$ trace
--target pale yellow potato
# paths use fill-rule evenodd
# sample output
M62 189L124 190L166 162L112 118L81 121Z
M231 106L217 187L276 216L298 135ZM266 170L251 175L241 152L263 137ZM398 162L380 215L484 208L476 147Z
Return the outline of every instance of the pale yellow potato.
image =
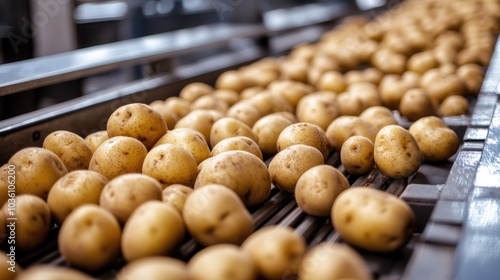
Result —
M179 117L176 112L171 109L171 107L167 106L165 101L163 100L155 100L149 104L150 107L159 113L166 124L167 126L167 130L174 127L176 123L179 119Z
M447 74L438 69L431 69L425 73L422 77L421 83L421 87L427 92L430 97L436 100L440 103L449 96L454 95L463 95L466 90L465 84L459 76L455 74Z
M342 116L335 119L328 127L326 131L326 136L331 148L340 151L343 144L349 137L358 135L367 137L374 142L377 132L370 124L362 119L358 116Z
M300 82L307 83L309 66L308 62L301 59L288 59L282 63L280 72L281 74L280 79L287 80L296 81Z
M257 139L257 143L259 147L263 154L267 156L276 154L278 152L277 145L277 141L280 134L285 128L292 124L296 122L279 113L273 113L263 117L256 122L252 128L252 132L253 132Z
M438 108L438 103L424 90L420 88L414 88L409 90L402 96L399 107L399 112L410 121L415 121L423 117L435 115Z
M147 104L139 103L133 103L124 105L115 110L110 116L107 123L107 130L109 138L116 136L127 136L135 138L142 142L147 149L150 149L156 142L160 138L167 132L167 127L161 115Z
M369 91L368 92L358 91L347 91L338 95L337 99L339 114L345 116L359 116L364 110L373 106L377 106L381 105L381 102L377 92L373 92Z
M146 175L138 173L131 173L118 176L108 182L104 187L101 193L99 201L99 205L114 215L120 224L124 224L137 207L146 202L152 200L162 200L162 189L160 184L154 179Z
M68 171L88 169L93 152L87 142L82 137L72 132L63 130L59 130L53 132L46 136L43 142L42 147L53 152L62 160Z
M182 214L185 202L185 201L189 195L193 192L193 188L184 185L178 184L173 184L162 190L162 201L164 202L172 205Z
M214 122L211 128L210 135L210 145L212 148L219 142L224 139L236 136L245 136L250 138L256 142L256 138L252 131L251 127L239 120L232 118L228 117L224 117Z
M394 125L398 123L393 114L391 110L386 107L382 106L374 106L364 110L359 116L363 120L367 122L378 132L382 128L388 125Z
M148 152L145 146L138 140L134 138L126 136L116 136L105 141L97 148L92 157L89 166L89 170L95 171L101 173L109 180L110 180L120 175L128 173L141 173L143 162Z
M433 51L431 50L427 50L429 51L425 51L414 54L409 58L407 62L407 66L408 70L416 72L420 74L423 74L427 71L431 69L439 67L439 63L435 56Z
M98 146L108 139L107 131L105 130L101 130L91 133L84 138L87 142L89 145L92 152L92 154L96 150Z
M346 177L337 169L330 165L319 165L309 169L301 175L296 185L295 194L295 198L298 205L303 211L310 215L324 217L330 216L332 206L336 198L339 194L350 186L350 185Z
M263 91L258 93L243 100L241 100L252 105L260 112L261 116L265 116L272 113L273 111L278 110L276 104L281 104L281 107L286 106L290 106L288 111L293 111L293 109L289 103L282 97L275 94L274 95L267 91Z
M73 268L65 267L52 264L36 264L29 267L25 270L21 272L16 280L41 280L45 279L58 280L69 280L67 279L76 280L95 280L97 279L83 272Z
M250 138L245 136L236 136L228 138L222 140L213 147L211 152L211 156L215 156L223 152L235 150L240 150L249 152L253 154L261 160L263 160L263 156L262 152L260 148L256 142Z
M170 130L155 143L154 147L163 144L173 144L181 147L187 150L195 159L198 164L209 157L210 157L210 149L206 140L202 133L198 131L191 128L175 128L177 129Z
M40 247L46 240L51 226L50 221L51 221L50 210L47 204L44 200L37 196L29 194L22 194L8 200L2 207L2 214L4 221L7 226L7 231L11 230L10 225L15 224L15 248L22 252L30 252ZM14 217L18 218L14 221L8 219Z
M362 136L352 136L347 139L341 149L340 154L341 162L347 172L354 175L362 175L367 173L371 171L375 165L374 158L374 145L372 141L366 137Z
M201 109L210 110L215 110L220 112L224 114L228 109L228 104L212 95L204 95L192 102L191 107L190 106L191 111L196 110L203 110Z
M45 200L47 199L48 194L54 183L68 172L64 164L56 154L49 150L37 147L29 147L21 149L17 152L9 159L8 164L15 166L15 190L17 195L22 194L33 194Z
M217 244L203 249L194 255L188 262L188 268L193 280L210 280L214 279L221 280L253 280L257 279L257 274L252 260L248 254L244 252L237 246L233 244Z
M375 189L367 187L355 187L342 192L337 198L332 208L332 224L337 231L346 242L366 250L377 252L391 252L400 248L406 244L412 236L415 223L415 217L412 210L405 201L391 194Z
M188 101L191 103L203 96L209 95L214 91L213 87L207 84L199 82L194 82L187 85L180 91L179 96L179 97Z
M304 280L336 280L347 279L372 280L373 277L369 267L366 262L360 254L348 245L337 243L322 242L309 250L305 255L301 262L298 274L299 279Z
M392 110L398 109L400 101L404 93L410 89L419 87L420 77L418 73L410 71L406 71L403 75L385 75L382 79L379 85L380 98L381 98L383 105L387 107Z
M323 154L324 160L328 158L330 149L328 141L326 137L325 131L320 127L314 124L303 122L299 122L288 126L284 129L282 131L278 137L277 142L277 148L279 152L293 145L300 144L308 145L317 149Z
M180 119L187 115L191 110L190 108L191 106L191 102L176 96L173 96L169 97L165 100L164 105L167 109L173 111L178 117Z
M241 73L236 70L230 70L221 74L217 79L215 83L216 90L217 89L226 89L235 91L239 93L245 89L246 88L251 86L251 82L248 78L244 77Z
M221 112L214 110L209 110L201 109L192 111L182 118L176 123L175 129L180 128L190 128L199 131L204 137L207 143L210 143L210 134L213 124L224 116Z
M207 246L223 243L239 245L253 232L253 227L252 216L236 193L224 185L216 184L210 184L194 190L187 198L183 210L183 218L186 228L194 239L202 245Z
M129 262L138 259L153 256L160 256L170 254L179 246L184 238L185 230L183 221L181 215L174 206L158 201L148 201L140 205L132 214L123 228L121 239L121 248L123 256Z
M174 144L170 144L162 144L155 147L149 151L144 161L142 168L142 173L150 176L158 180L163 188L165 188L173 184L183 184L189 186L193 186L198 173L197 162L193 155L189 151L182 147Z
M296 184L302 174L312 167L324 164L324 156L318 149L308 145L300 144L295 144L282 150L275 155L269 164L268 169L273 184L278 188L287 192L294 193L295 191Z
M164 280L167 275L169 280L192 280L187 268L186 263L176 258L164 256L152 256L150 257L146 257L132 261L123 267L118 273L115 280L135 280L139 279L158 280Z
M301 98L310 93L312 93L314 88L308 84L296 81L284 80L277 80L268 85L268 90L274 93L272 94L276 94L282 97L290 104L295 108Z
M256 268L258 275L264 279L274 280L283 279L296 275L297 270L303 255L305 254L307 245L303 237L295 233L291 227L280 227L273 225L258 230L248 237L241 246L242 250L249 254Z
M448 97L439 105L437 113L440 116L456 116L465 115L468 113L469 109L469 102L465 97L458 95L453 95Z
M247 99L264 91L265 90L263 87L259 86L252 86L254 87L249 87L243 90L239 95L241 100Z
M237 103L232 106L227 110L226 115L227 116L241 121L250 127L252 127L258 119L260 119L263 115L259 110L259 109L250 103L243 100Z
M477 94L481 87L485 74L485 69L479 65L475 64L464 64L457 69L456 74L464 83L468 93L473 94Z
M7 280L23 279L19 277L25 272L21 267L15 260L16 259L15 250L13 252L11 251L6 252L2 250L0 250L0 279ZM8 254L12 255L12 257L7 255ZM11 248L7 249L8 250Z
M120 252L121 229L118 220L109 212L103 208L92 204L87 204L81 206L73 211L66 219L60 229L58 236L58 247L61 254L72 266L88 271L98 271L108 266L116 260Z
M104 186L108 183L108 179L103 175L97 172L88 170L76 170L66 174L57 181L53 186L50 191L47 199L47 203L50 209L52 217L57 223L62 224L66 217L76 208L84 204L99 204L100 196Z
M230 106L234 105L236 103L240 100L240 96L239 93L232 90L222 89L218 89L213 91L212 95L216 98L223 101Z
M346 81L344 77L340 72L336 71L328 71L324 73L323 73L319 79L317 86L317 89L321 91L331 91L336 93L340 93L345 91L347 87L347 85Z
M392 178L405 178L416 172L420 166L423 158L417 143L415 139L409 131L398 125L390 125L381 129L376 136L374 143L374 160L377 167L382 174Z
M372 55L371 61L372 65L384 73L389 74L401 74L405 73L407 60L405 56L392 50L385 48L380 48Z
M256 156L248 152L240 150L233 150L220 153L212 157L204 164L199 173L194 186L195 189L201 188L206 185L213 184L221 184L234 191L246 206L257 206L266 200L270 196L271 182L270 174L264 162Z
M439 117L432 116L422 118L415 122L410 126L409 131L416 141L419 149L424 159L428 161L442 161L446 160L457 152L460 145L460 141L456 133L443 122Z
M324 130L326 130L329 124L336 118L340 116L339 105L334 95L326 92L315 92L317 93L312 93L303 97L299 102L296 109L296 115L299 122L305 122L317 125Z

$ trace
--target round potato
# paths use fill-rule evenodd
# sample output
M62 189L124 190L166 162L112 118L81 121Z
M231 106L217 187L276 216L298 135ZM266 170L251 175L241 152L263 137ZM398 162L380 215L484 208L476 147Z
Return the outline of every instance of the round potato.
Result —
M245 89L246 88L251 86L250 81L244 77L241 73L236 70L230 70L221 74L217 79L215 83L215 87L218 89L226 89L235 91L239 93Z
M224 102L230 106L234 105L236 103L240 100L240 96L239 93L232 90L222 89L218 89L213 91L213 96L220 100L224 101Z
M179 116L169 107L167 106L165 101L161 100L155 100L149 104L150 107L159 113L166 124L167 125L167 129L169 128L173 128L178 120L179 120Z
M165 256L154 256L150 257L147 257L136 260L129 263L120 270L115 280L135 280L139 279L158 280L163 280L167 275L169 280L192 280L192 278L189 274L186 264L181 260Z
M450 128L439 118L434 116L430 116L428 117L422 118L415 122L410 126L409 131L416 141L419 149L425 160L430 161L442 161L446 160L458 151L460 144L457 134Z
M253 105L249 102L243 100L235 104L228 109L225 116L236 119L241 121L250 127L252 127L258 119L260 119L263 115L258 108Z
M192 154L198 164L209 157L210 157L210 149L202 133L196 130L189 128L175 128L177 129L170 130L155 143L154 147L163 144L174 144L179 146L185 149Z
M329 146L325 131L320 127L316 125L308 123L301 122L290 125L283 130L278 137L277 142L277 146L278 152L293 145L300 144L308 145L317 149L323 154L324 160L328 159L329 153Z
M100 196L99 205L114 215L121 224L124 224L128 219L135 209L145 202L151 200L162 200L162 189L160 184L154 179L147 175L135 173L121 175L109 181L104 187Z
M223 114L221 112L214 110L198 109L200 110L194 110L189 113L184 117L179 120L176 124L175 128L190 128L200 132L204 137L207 143L210 143L210 135L211 129L214 123L220 119L223 118Z
M302 174L312 167L324 164L324 155L316 148L302 144L295 144L282 150L275 155L269 164L268 169L273 184L278 188L287 192L294 193L295 191L296 184Z
M15 185L17 194L33 194L45 200L47 199L48 194L54 183L68 172L64 164L56 154L49 150L37 147L28 147L22 149L17 152L9 159L8 164L15 166L15 177L16 175Z
M335 280L348 279L371 280L373 277L367 264L360 254L350 247L344 244L323 242L315 246L306 253L301 263L298 274L299 279L304 280Z
M333 203L339 194L350 186L350 185L346 177L337 169L330 165L319 165L311 168L302 174L297 182L295 192L295 198L298 205L303 211L310 215L317 216L326 217L330 216Z
M344 92L347 88L347 84L345 80L343 75L340 72L336 71L328 71L324 73L323 73L319 79L317 86L318 90L325 91L332 91L338 93Z
M236 193L224 185L214 184L210 184L194 190L187 198L183 210L183 217L185 225L192 237L204 246L208 246L221 243L227 243L239 245L252 233L253 227L252 216Z
M320 127L324 130L326 130L329 124L336 118L340 116L339 105L335 97L331 94L324 92L317 92L319 93L314 93L304 96L299 102L296 109L296 113L298 121L305 122L318 125Z
M422 74L429 70L433 68L438 68L439 64L438 60L436 59L433 51L429 50L430 51L426 51L414 54L408 59L407 66L408 70L416 72Z
M193 192L192 188L184 185L178 184L173 184L162 190L162 201L164 202L172 205L182 214L185 202L185 201L189 195Z
M456 116L465 115L468 113L469 109L469 104L468 100L464 97L459 95L453 95L448 97L439 105L439 107L437 113L440 116Z
M410 121L415 121L423 117L435 115L437 110L438 105L437 102L430 97L425 90L418 88L414 88L409 90L402 96L399 107L399 112Z
M259 276L270 280L289 279L285 277L295 276L301 260L306 251L306 242L303 237L295 233L292 228L288 227L268 226L255 232L246 239L241 246L242 250L249 254L257 270Z
M212 156L215 156L223 152L234 150L240 150L249 152L255 155L261 160L263 160L263 156L262 152L256 142L250 138L245 136L237 136L228 138L222 140L213 147L211 153Z
M62 161L65 165L68 171L88 169L90 160L92 156L92 151L90 147L84 139L78 135L72 132L63 130L59 130L51 133L45 137L42 147L55 153Z
M223 280L232 280L236 279L243 280L252 280L257 279L257 274L252 261L249 255L241 250L238 246L231 244L218 244L203 249L194 255L190 260L188 264L188 268L193 279L194 280L210 280L214 279Z
M391 194L371 188L365 187L355 187L342 192L337 198L332 208L332 224L344 240L351 244L370 251L381 252L390 252L398 249L405 245L412 236L415 222L415 217L413 212L409 206L401 199Z
M157 201L148 201L139 206L132 214L124 226L121 241L122 254L127 261L132 261L141 258L152 256L169 254L180 245L185 233L184 224L181 216L174 206Z
M109 138L116 136L128 136L138 139L149 150L157 141L161 137L167 132L167 127L161 115L147 104L139 103L132 103L130 104L124 105L115 110L110 116L107 123L107 132Z
M377 133L382 128L388 125L394 125L398 124L391 110L386 107L382 106L374 106L364 110L359 116L363 120L368 123L374 128Z
M172 96L167 98L164 102L164 106L166 107L166 110L170 110L175 113L178 117L180 119L187 115L191 110L190 108L191 106L191 102L176 96Z
M98 271L109 265L118 258L120 250L121 229L119 223L113 215L103 208L96 205L88 204L76 209L67 217L60 230L58 236L58 246L62 256L70 263L74 266L89 271Z
M236 136L245 136L250 138L256 142L256 138L252 131L250 127L241 121L233 118L228 117L224 117L214 122L211 128L210 135L210 145L212 148L219 142L224 139Z
M326 136L330 146L338 151L340 151L343 144L349 137L358 135L366 137L372 141L374 141L377 134L376 130L367 122L362 119L358 116L341 116L334 120L328 127L326 131Z
M259 147L263 154L268 156L276 154L278 152L277 145L277 141L280 134L285 128L294 123L294 121L279 113L273 113L263 117L256 122L252 128L252 130L257 139L257 143Z
M456 73L459 78L461 78L464 83L468 93L473 94L477 94L480 89L485 76L485 72L484 68L476 64L464 64L457 69Z
M57 181L53 186L50 191L47 199L47 203L50 209L52 216L58 224L62 224L66 217L76 208L84 204L99 204L100 196L104 187L108 182L107 178L103 175L97 172L88 170L76 170L66 174Z
M134 138L126 136L116 136L105 141L97 148L92 157L90 162L89 169L100 173L110 180L120 175L128 173L141 173L143 162L148 152L145 146L138 140Z
M0 279L6 280L10 280L21 279L19 276L25 272L15 260L16 256L15 255L15 251L13 252L9 252L9 256L5 251L0 250Z
M187 85L180 91L179 96L179 97L188 101L191 103L195 101L197 99L203 96L209 95L213 92L214 88L211 86L207 84L199 82L195 82Z
M399 53L393 51L387 48L379 48L373 55L371 61L372 65L379 69L381 71L387 74L401 74L405 72L406 68L406 56Z
M97 279L80 271L72 268L65 267L49 264L37 264L27 268L26 270L19 274L18 278L14 278L17 280L40 280L44 279L59 280L69 280L67 279L76 280L95 280ZM1 279L6 279L5 277Z
M204 164L199 173L194 186L195 189L211 184L221 184L233 190L240 198L246 206L250 207L259 205L269 197L271 188L271 179L267 168L264 162L256 156L246 151L234 150L236 151L227 151L212 157L209 161Z
M151 176L160 182L163 188L165 188L173 184L183 184L189 186L193 186L198 173L198 164L192 154L182 147L172 144L162 144L150 150L145 159L142 168L142 173Z
M296 81L284 80L278 80L269 84L268 89L275 94L280 96L284 98L294 109L297 105L300 99L308 94L313 92L313 88L311 85Z
M375 164L374 159L374 145L372 141L368 138L363 136L352 136L347 139L344 143L341 149L340 154L341 162L347 172L354 175L362 175L367 173L372 170Z
M108 139L108 135L106 130L101 130L89 134L84 138L85 140L88 144L92 152L93 153L94 153L98 146Z
M377 135L374 142L374 160L377 167L383 175L393 178L405 178L416 172L420 167L422 160L422 156L416 140L409 131L402 127L397 125L390 125L381 129Z
M382 79L379 85L380 97L384 106L388 107L389 109L394 110L398 109L402 97L405 92L412 88L419 87L420 75L417 73L411 71L407 71L402 75L385 75Z
M191 110L199 110L203 109L210 110L215 110L224 114L228 109L228 104L212 95L206 95L200 97L191 103Z

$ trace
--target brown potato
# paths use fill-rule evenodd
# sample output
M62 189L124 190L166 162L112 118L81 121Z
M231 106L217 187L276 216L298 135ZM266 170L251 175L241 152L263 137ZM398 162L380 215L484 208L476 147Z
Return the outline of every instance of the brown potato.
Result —
M437 113L440 116L456 116L465 115L468 113L469 109L469 102L465 97L458 95L454 95L447 97L439 106Z
M23 279L28 280L30 279L25 278L21 278L21 274L22 276L25 272L21 267L15 260L15 251L13 252L7 252L0 250L0 279L7 280Z
M345 80L343 75L340 72L336 71L328 71L324 73L323 73L319 79L317 86L318 90L325 91L331 91L336 93L340 93L345 91L347 87L347 84Z
M183 208L185 203L185 201L189 195L193 192L193 188L183 185L179 184L175 184L169 186L162 191L162 201L166 203L168 203L174 206L179 212L182 215Z
M382 106L374 106L364 110L359 116L363 120L367 122L378 132L382 128L388 125L393 125L398 123L394 116L391 110L386 107Z
M182 261L173 257L161 256L155 256L151 257L147 257L136 260L129 263L120 270L115 280L135 280L139 279L158 280L163 280L167 274L169 280L193 280L189 274L186 264Z
M380 97L384 106L385 106L392 110L395 110L399 108L400 101L405 92L412 88L419 87L419 79L420 75L414 72L407 71L402 76L396 75L385 75L382 79L379 86L380 93Z
M336 118L340 116L340 112L339 105L334 94L332 94L325 92L317 92L306 95L302 98L297 105L296 112L297 119L301 122L305 122L317 125L324 130L326 130L329 124Z
M374 145L372 141L368 138L363 136L351 136L346 140L342 146L340 153L341 162L347 172L351 174L358 175L366 174L372 170L375 164L373 155L374 151Z
M425 90L418 88L414 88L409 90L402 96L399 107L399 112L410 121L415 121L423 117L435 115L438 108L438 104L436 100L432 99Z
M290 125L283 130L278 137L277 141L277 145L278 153L284 149L293 145L300 144L308 145L317 149L323 154L324 160L328 159L330 148L329 150L329 146L325 131L320 127L316 125L304 122L301 122Z
M457 69L456 74L464 83L468 93L473 94L477 94L481 87L485 74L484 68L476 64L464 64Z
M438 61L435 57L433 52L431 51L426 51L418 53L412 55L408 60L407 65L408 70L416 72L420 74L424 74L427 71L433 68L437 68L439 66L439 62Z
M187 150L195 159L198 164L209 157L210 157L210 149L206 140L202 133L196 130L189 128L175 128L177 129L170 130L155 143L154 147L163 144L172 144L177 145Z
M375 129L367 122L357 116L341 116L333 121L328 127L326 131L326 136L330 146L339 152L343 144L349 137L357 135L364 136L368 138L373 142L377 133Z
M105 130L102 130L98 131L91 133L84 138L87 142L92 152L93 153L94 153L98 146L108 139L107 131Z
M278 152L277 145L277 141L280 134L286 127L296 122L279 113L274 113L263 117L256 122L252 128L252 132L253 132L257 139L257 143L260 149L264 155L273 155Z
M281 68L281 79L285 80L289 80L301 82L306 83L308 79L308 73L309 67L308 62L300 59L288 59L282 63Z

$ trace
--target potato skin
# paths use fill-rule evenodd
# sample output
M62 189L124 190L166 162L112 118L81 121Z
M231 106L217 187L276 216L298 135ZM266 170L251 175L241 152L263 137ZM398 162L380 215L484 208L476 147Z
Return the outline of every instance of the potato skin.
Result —
M168 203L172 205L182 214L185 202L185 201L189 195L193 192L193 188L184 185L178 184L173 184L162 190L162 200L163 202Z
M360 175L365 174L372 170L375 164L374 159L374 145L372 141L366 137L362 136L352 136L347 139L344 143L342 147L340 152L340 156L342 164L348 173L356 175Z
M178 247L184 237L185 230L183 221L181 216L174 206L157 201L149 201L140 205L132 214L124 226L121 241L121 245L123 256L127 261L131 261L150 256L171 254L174 249Z
M169 280L193 280L189 275L186 265L183 261L172 257L162 256L153 256L151 257L147 257L136 260L129 263L120 270L117 276L116 280L134 280L138 279L159 280L163 280L167 274Z
M78 270L66 267L48 264L37 264L27 268L26 270L19 274L19 277L15 280L39 280L43 279L60 280L65 280L69 279L74 280L95 280L97 279Z
M108 139L108 135L106 130L101 130L89 134L84 138L87 143L88 143L92 153L94 153L98 146Z
M295 192L295 198L298 205L303 211L311 215L325 217L330 216L332 206L337 196L343 191L347 189L350 185L346 177L337 169L330 165L319 165L311 168L302 174L297 182Z
M217 244L203 249L194 255L190 260L188 264L188 268L193 279L194 280L209 280L213 279L224 280L252 280L256 279L256 271L252 260L249 255L241 250L238 246L231 244Z
M72 132L63 130L59 130L51 133L45 137L42 147L55 153L64 163L68 171L87 169L93 153L90 147L84 139L78 135Z
M301 263L298 274L299 279L304 280L331 280L350 279L369 280L373 279L372 275L368 266L363 258L353 249L347 245L336 243L331 243L323 242L310 249L305 255Z
M374 141L377 133L375 129L367 122L363 120L357 116L341 116L334 120L328 127L326 131L326 136L330 146L339 152L344 142L350 137L355 135L359 135L364 136Z
M58 243L59 249L64 258L70 262L71 264L84 270L95 271L102 269L112 263L118 256L120 249L121 228L116 218L110 213L103 208L96 205L87 204L79 207L68 216L61 228L58 237Z
M400 103L399 108L400 113L410 121L415 121L423 117L435 115L438 107L438 103L429 96L427 92L422 89L418 88L414 88L409 90L405 92L401 99Z
M163 144L174 144L179 146L185 149L192 154L198 164L210 156L210 149L208 144L205 138L202 133L196 130L189 128L175 128L177 129L170 130L155 143L154 147Z
M281 132L288 126L295 122L284 116L279 113L274 113L263 117L256 122L252 128L252 130L255 135L257 139L257 143L261 150L264 155L273 155L278 152L277 145L277 140Z
M213 147L211 153L212 156L215 156L223 152L234 150L240 150L249 152L253 154L261 160L263 160L263 156L262 152L256 142L250 138L245 136L237 136L228 138L222 140Z
M466 115L469 110L469 104L468 100L464 97L459 95L453 95L448 97L440 104L437 112L439 116L453 116Z
M224 139L236 136L245 136L250 138L256 142L256 138L251 129L248 125L239 120L232 118L228 117L224 117L216 121L212 126L210 132L210 145L212 148L219 142Z
M351 244L370 251L379 252L391 252L400 248L406 244L412 236L415 222L414 214L410 207L401 199L391 194L379 190L366 187L355 187L342 192L337 198L332 208L332 224L344 240Z
M312 93L303 97L298 103L296 110L297 119L301 122L305 122L315 124L319 126L324 130L326 130L329 124L336 118L340 116L339 105L336 99L334 94L329 93L325 92L319 92L315 93Z
M383 175L393 178L405 178L416 172L419 168L422 161L422 156L416 140L409 131L398 125L390 125L381 129L377 135L374 144L374 160L377 167Z
M391 110L386 107L382 106L374 106L364 110L359 116L363 120L369 123L376 131L378 133L379 130L385 126L390 125L394 125L398 124L397 121L393 115Z
M213 124L224 116L221 112L215 110L199 109L198 110L194 110L190 112L185 116L179 120L176 124L175 128L190 128L198 131L203 134L207 143L210 143L210 134Z
M235 192L223 185L217 184L210 184L194 190L187 198L183 210L183 216L186 227L193 238L203 245L208 246L221 243L226 243L239 245L252 233L253 229L252 217L241 200Z
M324 160L328 159L329 153L329 144L326 135L325 131L320 127L316 125L304 122L294 123L295 124L290 125L283 130L278 137L277 144L278 152L290 146L297 144L301 144L308 145L317 149L323 154Z

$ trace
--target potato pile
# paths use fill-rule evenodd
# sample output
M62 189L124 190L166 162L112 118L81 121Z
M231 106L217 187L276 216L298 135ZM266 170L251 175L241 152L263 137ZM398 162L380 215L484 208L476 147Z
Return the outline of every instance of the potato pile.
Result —
M292 49L288 56L264 58L247 66L224 72L213 85L197 82L185 86L177 96L148 103L131 103L116 109L109 117L106 129L82 137L70 131L56 131L46 136L43 147L31 147L18 151L0 170L0 200L4 223L7 216L7 165L16 166L17 215L19 219L16 248L24 252L37 249L43 244L52 225L60 227L58 241L60 252L73 268L53 271L49 275L74 275L74 279L87 279L86 273L96 273L112 266L120 254L128 264L117 274L117 279L157 279L158 275L169 275L171 279L277 279L297 275L301 279L371 279L370 270L355 250L344 244L321 244L308 251L306 240L288 227L271 226L256 230L250 212L268 199L273 185L280 190L293 194L299 207L307 214L330 218L333 225L349 245L376 252L391 252L404 246L412 236L415 216L406 203L393 195L372 188L350 187L347 177L364 175L375 169L393 179L406 178L416 173L423 162L445 161L456 153L460 145L458 137L440 117L468 114L468 96L477 95L493 51L495 35L500 29L500 2L493 0L448 1L409 0L373 19L361 17L350 18L327 33L317 43L300 45ZM174 254L189 237L204 247L188 263L174 258ZM339 153L342 171L326 163L332 153ZM37 273L48 273L43 266L30 268L21 274L28 279ZM397 124L400 117L413 123L408 129ZM25 224L21 219L34 221Z

